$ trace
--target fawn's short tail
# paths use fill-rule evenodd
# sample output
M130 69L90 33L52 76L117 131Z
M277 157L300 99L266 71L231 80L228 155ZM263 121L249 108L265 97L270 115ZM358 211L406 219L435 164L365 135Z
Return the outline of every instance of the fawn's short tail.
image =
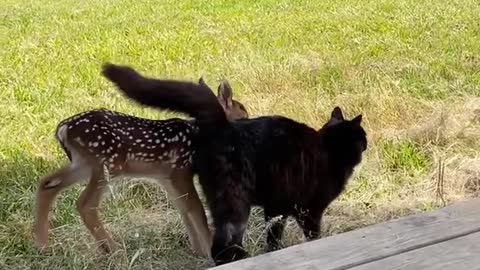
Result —
M58 125L55 132L55 137L57 141L67 156L70 161L71 163L72 161L72 156L70 150L66 147L65 140L67 129L67 127L63 120Z
M210 88L201 79L199 84L190 82L167 80L162 80L144 77L133 69L127 66L121 66L107 63L103 65L102 74L110 81L115 84L122 93L128 98L136 102L145 106L187 114L195 119L201 129L219 128L229 123L222 107L217 98Z

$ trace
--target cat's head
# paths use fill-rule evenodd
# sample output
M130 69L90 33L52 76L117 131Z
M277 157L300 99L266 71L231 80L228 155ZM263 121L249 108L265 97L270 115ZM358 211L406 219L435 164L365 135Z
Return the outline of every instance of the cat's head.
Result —
M361 124L362 120L362 116L361 114L350 120L344 118L342 111L339 107L335 107L332 112L329 120L319 131L322 142L322 148L328 151L333 156L336 158L342 159L345 164L354 166L361 162L362 154L367 148L367 142L366 133Z

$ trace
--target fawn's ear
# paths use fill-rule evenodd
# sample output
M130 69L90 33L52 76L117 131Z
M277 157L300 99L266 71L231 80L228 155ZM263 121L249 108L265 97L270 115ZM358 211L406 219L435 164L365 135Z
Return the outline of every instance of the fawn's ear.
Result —
M362 114L359 115L353 119L350 121L355 124L360 125L362 120Z
M331 118L343 121L344 119L344 117L341 109L338 106L334 108L331 114Z
M227 80L223 80L220 84L218 88L218 93L217 97L221 104L224 108L231 108L233 104L232 100L233 92L232 94L232 89Z

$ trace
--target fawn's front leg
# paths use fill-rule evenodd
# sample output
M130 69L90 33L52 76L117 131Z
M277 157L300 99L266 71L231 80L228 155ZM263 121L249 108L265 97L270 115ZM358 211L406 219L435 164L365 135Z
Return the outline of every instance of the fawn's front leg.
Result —
M190 243L194 252L195 253L201 256L210 257L211 237L205 212L203 205L194 186L193 175L190 169L174 169L171 175L171 180L163 184L166 189L169 197L171 197L173 202L180 213L183 221L187 229Z
M80 197L77 201L77 208L85 225L99 243L101 247L107 254L120 248L120 246L116 243L105 229L102 222L99 217L99 213L98 209L101 202L102 196L107 186L107 183L103 176L103 171L96 167L92 172L91 178L87 186L80 196Z
M42 251L48 246L49 214L50 210L53 203L60 192L77 183L88 178L90 174L90 170L88 167L80 166L74 166L71 164L42 179L38 187L36 195L35 214L35 219L33 229L34 230L35 246Z

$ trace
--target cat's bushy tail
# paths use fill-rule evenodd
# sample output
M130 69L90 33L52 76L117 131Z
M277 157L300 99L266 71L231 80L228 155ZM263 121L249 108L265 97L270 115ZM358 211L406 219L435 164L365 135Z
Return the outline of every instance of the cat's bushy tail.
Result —
M217 98L210 88L200 79L199 83L170 80L163 80L145 77L133 69L127 66L121 66L107 63L102 66L102 74L109 80L116 85L121 92L128 98L142 105L159 109L183 113L188 115L194 118L201 131L212 130L220 128L228 124L228 120L222 107Z

